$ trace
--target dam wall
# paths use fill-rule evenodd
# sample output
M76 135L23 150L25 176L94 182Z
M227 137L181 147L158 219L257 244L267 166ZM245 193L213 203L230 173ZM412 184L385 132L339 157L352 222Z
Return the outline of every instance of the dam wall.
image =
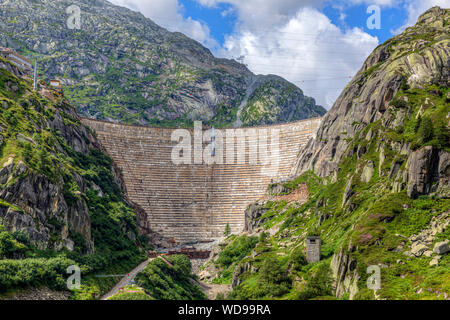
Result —
M146 223L150 229L168 238L173 238L177 245L215 240L222 237L228 224L232 233L242 232L244 225L244 214L246 207L264 196L270 183L288 178L299 151L315 133L320 124L321 118L316 118L293 123L244 129L207 130L156 128L124 125L87 119L82 119L83 123L93 129L109 154L122 171L129 198L144 209L146 213ZM180 134L186 138L183 145L193 149L174 152L180 144ZM228 139L228 130L239 137L243 133L244 138ZM184 158L184 162L174 161L174 153ZM267 148L262 147L265 140L260 138L267 133ZM208 155L214 156L215 162L205 161ZM203 134L199 144L195 144L195 137ZM198 157L203 155L203 161L199 161Z

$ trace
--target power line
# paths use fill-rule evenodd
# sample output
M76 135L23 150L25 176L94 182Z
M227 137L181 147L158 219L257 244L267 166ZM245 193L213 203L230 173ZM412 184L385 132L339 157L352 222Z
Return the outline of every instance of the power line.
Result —
M352 76L347 76L345 77L326 78L317 79L305 80L292 80L295 82L313 82L317 81L332 80L347 79L351 79L354 77Z
M291 69L297 68L316 69L324 69L329 70L334 66L338 67L339 66L343 66L340 64L327 64L326 66L322 65L318 66L308 66L296 65L292 63L288 64L281 64L263 63L259 63L246 61L247 64L252 65L262 66L275 67L288 67Z
M329 54L331 53L334 54L351 55L361 57L361 59L367 58L363 56L359 53L355 53L352 51L334 51L329 52L324 49L334 49L334 47L328 47L330 48L314 49L308 49L310 48L304 49L308 52L321 52ZM270 44L265 46L252 44L251 43L247 45L255 48L259 48L270 49ZM271 46L274 48L271 50L281 51L284 49L282 48ZM238 46L240 47L232 48L224 48L230 51L234 49L239 49L242 47ZM245 55L247 55L246 54L242 52L239 54ZM247 49L248 51L248 48L244 48Z
M297 57L294 57L294 54L290 55L278 55L274 56L264 55L259 55L243 54L244 57L264 58L266 58L272 60L280 60L284 61L288 60L305 61L310 61L306 59L301 59ZM334 58L323 59L323 60L315 58L314 56L315 61L324 61L328 62Z

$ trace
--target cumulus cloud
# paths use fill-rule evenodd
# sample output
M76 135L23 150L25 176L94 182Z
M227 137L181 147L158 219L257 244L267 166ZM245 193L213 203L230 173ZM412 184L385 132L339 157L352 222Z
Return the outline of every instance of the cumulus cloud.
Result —
M188 36L200 42L206 46L213 49L218 47L218 43L211 37L209 27L205 24L188 17L189 18L183 18L183 6L176 0L108 0L117 5L126 7L132 10L141 12L145 16L151 19L159 25L173 32L175 31L182 32Z
M234 5L239 14L239 20L235 33L226 37L223 49L219 54L231 58L244 57L244 61L253 72L259 74L275 74L281 76L294 83L303 90L306 95L314 97L318 103L329 109L352 77L360 68L364 60L379 43L378 39L357 28L342 30L332 23L329 18L313 6L321 5L316 1L279 1L257 0L242 1L234 0L198 0L201 4L213 6L220 2L225 2Z
M299 9L306 7L320 7L325 0L197 0L198 3L204 6L210 7L214 7L221 3L228 4L236 9L239 19L237 27L251 30L256 28L259 29L263 26L268 29L286 22L286 21L295 16Z

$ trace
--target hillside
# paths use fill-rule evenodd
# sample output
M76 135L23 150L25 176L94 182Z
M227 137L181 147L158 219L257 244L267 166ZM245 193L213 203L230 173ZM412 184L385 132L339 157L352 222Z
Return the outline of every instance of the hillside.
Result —
M100 295L115 280L94 278L94 274L101 272L124 272L139 263L144 258L137 245L145 246L148 241L139 235L137 218L122 189L123 183L113 164L89 129L82 125L74 109L63 96L54 91L43 88L38 93L31 90L31 81L22 77L21 71L9 62L0 57L0 295L30 287L38 288L42 286L61 291L66 290L67 266L79 265L83 274L82 289L71 294L75 298L93 298Z
M161 126L192 126L193 120L201 120L207 124L221 127L233 125L246 126L294 121L323 115L327 110L316 105L314 99L305 96L298 87L277 76L255 76L243 65L233 60L215 58L207 48L179 33L168 32L140 14L124 8L115 6L104 0L65 0L61 1L41 0L8 0L1 3L0 18L0 45L22 51L29 56L38 56L40 78L46 80L57 78L65 84L66 94L72 104L76 106L80 114L102 120L118 121L128 124L145 124ZM68 16L65 11L71 4L81 7L82 26L80 30L67 28Z
M246 213L247 235L233 236L223 243L201 273L201 277L217 283L233 283L233 291L228 298L239 299L281 298L289 299L450 299L449 213L450 142L449 125L450 103L450 10L435 7L423 14L415 25L375 49L325 117L316 137L300 153L293 171L297 179L269 187L269 191L286 195L306 186L310 194L306 203L280 201L275 198L257 203L249 207ZM305 239L313 235L320 235L322 241L321 262L307 264L305 257ZM379 267L381 272L381 288L375 291L366 287L371 275L370 266Z

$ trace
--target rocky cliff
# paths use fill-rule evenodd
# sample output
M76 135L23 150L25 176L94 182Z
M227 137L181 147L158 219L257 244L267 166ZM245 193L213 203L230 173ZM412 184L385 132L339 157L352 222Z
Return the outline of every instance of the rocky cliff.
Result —
M133 239L137 237L137 231L132 212L124 200L122 191L119 187L122 183L109 158L104 154L101 146L88 128L82 125L74 108L58 93L43 87L38 94L30 90L30 81L22 77L21 71L4 59L0 62L0 146L1 150L0 171L0 222L9 232L23 232L31 244L43 250L50 249L58 251L64 248L72 251L84 243L84 251L94 253L96 240L92 232L92 219L96 219L92 206L95 200L108 198L108 202L114 203L124 211L124 216L117 221L125 234L129 234Z
M140 14L124 8L115 6L104 0L65 0L61 1L41 0L2 1L0 5L0 45L11 47L38 58L41 78L45 80L57 78L64 82L68 99L77 107L80 114L103 120L119 121L123 123L180 126L191 126L193 120L200 120L215 126L272 124L321 116L326 110L316 105L314 99L305 96L300 89L280 77L270 76L255 76L243 65L233 60L215 58L207 48L179 33L168 32ZM68 15L65 10L73 4L81 9L81 29L69 29L67 25Z
M408 195L413 197L434 192L442 196L450 196L448 185L450 165L445 132L439 137L440 129L447 130L449 120L447 91L450 84L450 46L448 10L435 7L421 16L416 25L378 47L368 58L359 72L345 89L324 119L315 139L300 153L298 163L294 170L297 175L312 170L322 177L337 175L341 161L356 152L359 157L368 151L357 145L357 150L350 148L354 140L354 136L359 134L370 125L379 124L367 133L366 140L380 139L377 149L380 153L382 165L386 165L385 148L396 152L403 158L395 162L389 173L380 171L380 175L389 174L398 191L407 188ZM418 133L419 123L424 117L431 118L436 135L425 139ZM368 172L374 172L372 167Z

